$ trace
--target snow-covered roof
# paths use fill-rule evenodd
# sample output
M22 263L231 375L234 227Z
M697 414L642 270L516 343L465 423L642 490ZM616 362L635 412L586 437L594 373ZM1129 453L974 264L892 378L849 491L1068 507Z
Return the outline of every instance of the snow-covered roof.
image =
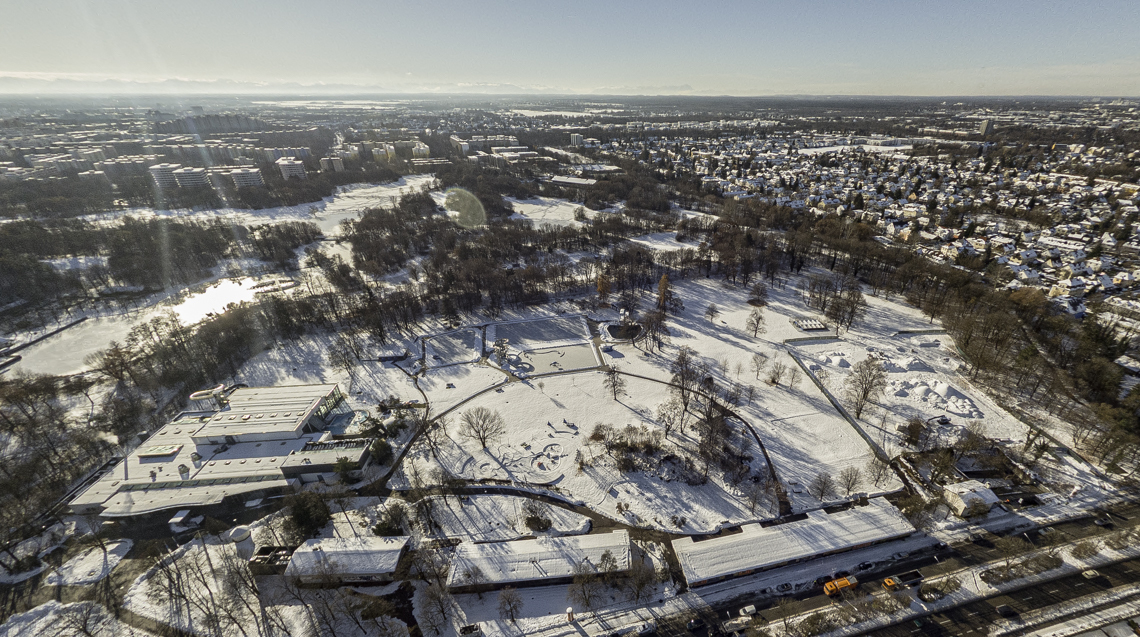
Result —
M462 543L457 548L448 583L449 587L467 585L466 574L476 568L482 573L484 583L506 583L572 577L575 564L586 563L596 569L603 554L609 550L616 561L618 571L628 570L630 562L630 543L628 531L618 530L610 533L559 537L541 537L534 539L492 543Z
M949 485L945 487L946 492L957 496L963 504L968 506L968 501L978 499L991 506L1001 501L987 486L976 480L967 480L961 482Z
M807 519L766 527L756 524L743 525L741 533L699 541L689 538L676 539L672 544L690 586L757 571L909 535L915 530L896 508L881 498L874 498L866 505L831 514L821 511L808 512Z
M312 539L305 542L293 553L285 572L285 576L298 577L326 574L337 576L363 576L388 574L394 572L400 557L409 540L409 536L385 537L362 536Z

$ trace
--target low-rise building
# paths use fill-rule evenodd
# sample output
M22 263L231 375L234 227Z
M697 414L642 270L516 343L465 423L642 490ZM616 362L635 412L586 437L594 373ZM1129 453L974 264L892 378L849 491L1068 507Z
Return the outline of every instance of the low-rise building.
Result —
M336 586L348 584L371 584L391 581L410 538L406 536L388 537L363 536L309 539L293 552L284 573L288 577L302 584Z

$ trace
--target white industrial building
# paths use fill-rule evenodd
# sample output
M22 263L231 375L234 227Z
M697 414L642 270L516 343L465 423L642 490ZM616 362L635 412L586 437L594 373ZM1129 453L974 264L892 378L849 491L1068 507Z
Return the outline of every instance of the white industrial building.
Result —
M363 536L309 539L293 552L284 575L303 584L315 585L368 584L391 581L410 538L406 536L386 537Z
M832 554L864 547L910 536L916 530L895 507L881 498L873 498L865 505L830 514L820 510L808 512L805 519L765 527L760 524L747 524L742 526L739 533L698 541L688 536L672 542L689 587L695 587Z
M70 502L72 510L79 514L98 513L105 517L128 517L166 510L215 505L232 496L250 497L256 492L293 489L304 483L334 478L337 459L347 457L356 471L364 468L369 458L367 439L332 440L325 430L330 421L344 411L343 395L336 384L317 385L235 389L227 393L220 388L192 395L193 408L177 416Z
M573 578L575 566L585 564L596 571L604 553L609 551L616 562L616 571L624 571L630 568L631 548L628 532L623 529L614 532L579 536L539 537L535 539L486 543L463 543L457 546L448 581L448 588L454 590L473 590L479 588L492 588L508 584L521 585L543 585L569 582ZM475 584L468 577L468 573L478 572L482 575Z
M282 157L275 162L281 172L283 178L287 180L292 178L301 179L306 179L306 173L303 162L296 159Z

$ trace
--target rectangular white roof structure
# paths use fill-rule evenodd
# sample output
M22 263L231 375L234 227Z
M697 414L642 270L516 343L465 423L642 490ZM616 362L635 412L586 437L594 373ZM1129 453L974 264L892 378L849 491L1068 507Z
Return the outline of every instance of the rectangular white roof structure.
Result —
M628 531L618 530L610 533L557 537L540 537L536 539L474 544L464 543L458 545L448 582L449 587L466 586L465 574L475 568L481 570L485 584L500 584L564 579L572 577L574 565L586 562L595 568L607 549L614 557L619 571L628 570L630 563L630 543Z
M226 407L210 416L193 436L196 442L226 443L226 436L230 436L232 440L278 438L289 435L298 437L307 421L331 398L340 392L336 384L251 388L239 388L226 397Z
M410 538L406 536L386 537L361 536L312 539L306 541L294 551L285 572L286 577L312 579L328 575L343 579L377 578L393 573Z
M98 512L105 517L121 517L145 514L162 510L219 504L226 496L287 487L290 479L306 471L302 466L286 475L282 468L288 461L299 462L299 458L322 459L336 453L357 459L361 451L355 447L355 455L335 444L323 445L318 443L322 433L305 433L305 426L311 423L324 427L314 416L324 416L342 397L336 384L236 389L226 399L227 405L220 410L183 412L153 434L140 446L71 501L72 510L79 513ZM332 447L325 453L303 453L307 449L323 450ZM327 471L318 465L311 472Z
M874 498L865 506L855 506L850 509L832 514L820 510L807 513L807 519L766 527L756 524L748 524L741 527L741 533L699 541L686 537L671 542L690 586L697 586L809 559L908 536L916 530L896 508L881 498Z

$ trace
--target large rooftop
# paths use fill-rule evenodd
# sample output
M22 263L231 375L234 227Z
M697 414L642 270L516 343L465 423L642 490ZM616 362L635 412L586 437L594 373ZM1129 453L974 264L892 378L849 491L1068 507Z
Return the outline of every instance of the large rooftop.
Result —
M609 550L617 562L617 570L628 570L630 562L630 542L628 532L623 529L610 533L557 537L540 537L535 539L488 543L463 543L458 546L448 582L448 587L465 586L464 574L476 567L481 571L487 584L496 584L542 580L571 577L576 564L586 563L596 568L604 553Z
M671 542L690 586L757 571L909 535L915 530L896 508L881 498L874 498L866 505L831 514L821 511L808 512L807 519L766 527L756 524L743 525L740 533L699 541L687 537Z

